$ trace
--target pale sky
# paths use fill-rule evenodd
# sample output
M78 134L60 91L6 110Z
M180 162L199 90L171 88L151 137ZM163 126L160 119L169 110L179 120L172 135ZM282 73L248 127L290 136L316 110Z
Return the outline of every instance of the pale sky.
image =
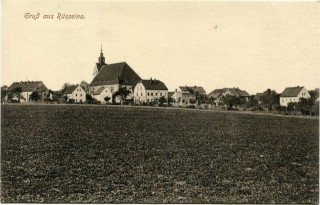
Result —
M108 64L125 61L144 79L155 78L163 81L172 92L177 86L191 85L203 86L208 93L217 88L230 87L238 87L252 94L265 91L268 87L282 93L285 87L296 86L304 86L309 90L319 87L319 8L317 2L267 2L197 2L193 1L181 2L137 1L133 2L91 1L22 1L2 0L2 50L1 85L9 85L15 81L42 80L49 89L59 90L65 82L77 84L84 80L91 83L94 65L98 60L101 43ZM58 13L85 15L85 20L57 20ZM25 13L35 14L40 13L40 18L36 20L24 18ZM43 15L54 15L54 19L43 19Z

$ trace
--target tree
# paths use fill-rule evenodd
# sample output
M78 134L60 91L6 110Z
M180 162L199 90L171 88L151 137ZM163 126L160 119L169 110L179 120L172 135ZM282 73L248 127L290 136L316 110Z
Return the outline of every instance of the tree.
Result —
M123 102L127 99L126 98L130 93L130 91L125 88L127 87L120 87L122 88L118 88L120 89L114 93L113 94L112 98L112 102L115 103L115 100L117 96L120 96L122 102Z
M287 104L287 108L286 108L288 112L292 112L296 110L298 107L298 103L294 102L291 102Z
M243 104L244 108L249 109L257 110L261 107L260 106L258 102L258 100L257 100L252 97L250 99Z
M315 114L313 115L319 116L319 102L315 102L312 107L312 112Z
M164 96L161 96L158 101L159 101L159 105L161 106L168 101L167 100Z
M189 99L189 103L192 104L196 104L197 102L197 100L195 99Z
M196 96L197 102L199 105L202 104L206 104L206 103L208 100L208 98L206 94L201 94L197 92L196 91Z
M8 95L8 89L7 91L8 86L5 85L1 87L1 102L5 102Z
M40 94L38 92L34 91L33 91L30 96L30 98L32 101L36 101L40 100Z
M111 99L109 96L107 96L103 99L107 102Z
M80 86L86 93L90 93L90 86L86 81L82 80L80 84Z
M317 88L316 90L312 90L308 91L311 97L311 101L315 102L316 100L319 96L319 91Z
M240 97L235 96L228 94L227 95L223 95L221 98L222 104L226 106L227 109L239 106L241 105L241 101Z
M274 90L268 89L261 95L259 100L262 102L262 106L268 110L272 110L272 105L277 104L279 104L279 97L277 93Z
M305 115L308 114L312 115L311 114L311 110L313 105L312 99L310 98L300 98L297 106L300 112Z
M70 88L71 84L69 83L64 83L60 91L62 92L60 93L64 93L69 86Z
M20 99L24 97L22 96L21 95L22 91L22 87L18 86L19 87L16 87L11 90L12 96L17 98L18 100L19 103L20 101Z

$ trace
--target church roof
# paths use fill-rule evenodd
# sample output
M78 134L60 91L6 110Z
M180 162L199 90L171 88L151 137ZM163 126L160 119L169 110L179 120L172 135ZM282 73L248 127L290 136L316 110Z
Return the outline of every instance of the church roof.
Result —
M17 87L21 87L22 88L22 92L30 92L34 91L38 89L41 89L38 91L43 91L47 89L43 83L41 82L43 81L22 81L20 82L16 82L12 83L8 89L8 90L12 90Z
M103 65L98 73L94 78L90 84L90 86L109 85L113 84L117 84L134 85L140 81L141 79L129 65L125 62L121 62L119 63L118 63Z
M152 79L148 80L141 80L141 82L147 91L148 90L168 90L168 89L165 84L161 81L159 80Z

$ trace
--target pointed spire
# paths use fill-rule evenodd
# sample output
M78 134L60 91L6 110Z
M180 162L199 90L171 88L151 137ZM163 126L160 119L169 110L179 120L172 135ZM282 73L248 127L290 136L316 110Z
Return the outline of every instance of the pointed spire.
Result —
M98 63L101 65L99 66L105 65L105 57L103 56L102 45L101 43L101 49L100 58L99 56Z

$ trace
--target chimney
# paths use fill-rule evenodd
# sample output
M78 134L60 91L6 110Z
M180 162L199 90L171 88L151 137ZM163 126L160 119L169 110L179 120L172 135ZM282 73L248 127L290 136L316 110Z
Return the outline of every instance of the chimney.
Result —
M151 85L152 81L152 78L150 76L150 81L149 81Z

